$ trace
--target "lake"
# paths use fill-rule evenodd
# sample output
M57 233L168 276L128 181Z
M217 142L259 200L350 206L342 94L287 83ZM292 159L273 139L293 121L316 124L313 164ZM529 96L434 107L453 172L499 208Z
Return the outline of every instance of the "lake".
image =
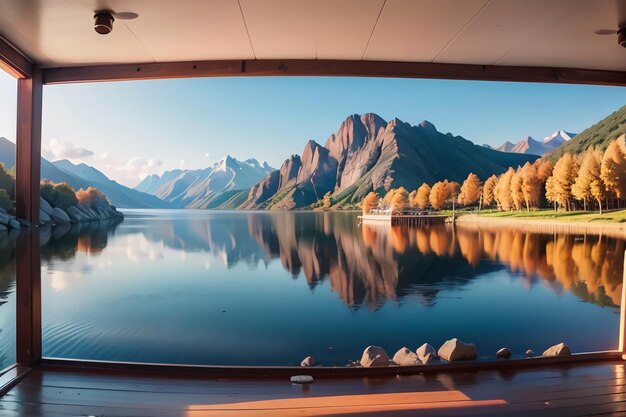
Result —
M242 365L296 365L308 354L324 365L344 365L359 358L365 346L372 344L383 346L391 355L403 345L413 350L426 341L437 347L453 336L477 344L480 359L494 359L496 350L506 345L518 356L530 348L539 353L551 345L565 340L575 352L617 349L624 241L604 236L532 233L512 228L481 228L465 225L419 228L359 225L355 213L309 212L225 212L182 210L127 210L123 222L74 225L41 231L43 355L47 357L189 364ZM8 362L14 337L14 264L10 242L0 246L1 348Z

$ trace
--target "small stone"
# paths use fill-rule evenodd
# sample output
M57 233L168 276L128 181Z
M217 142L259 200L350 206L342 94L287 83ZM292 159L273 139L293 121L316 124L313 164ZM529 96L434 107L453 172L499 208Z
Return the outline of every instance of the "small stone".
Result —
M525 352L526 357L533 357L535 356L535 352L533 350L529 349Z
M307 356L307 357L303 359L300 365L303 367L310 367L314 365L315 363L315 361L313 357L311 356Z
M413 352L409 349L407 347L403 347L396 352L392 360L396 364L402 366L410 366L419 364L419 360L417 354Z
M418 358L422 364L427 364L428 362L437 358L437 353L433 347L429 343L425 343L416 350Z
M496 355L498 358L502 358L506 359L510 358L512 354L511 350L505 347L497 351Z
M454 337L453 339L446 341L441 347L438 352L438 356L443 359L451 362L459 360L466 360L475 359L477 355L476 345L471 343L465 343L461 341Z
M374 367L388 367L390 359L388 355L383 348L376 346L368 346L363 353L360 361L360 365L365 368Z
M309 375L295 375L290 378L290 382L297 384L305 384L312 383L313 381L313 377Z
M570 348L563 342L556 345L552 346L545 351L544 350L543 356L566 356L571 355L571 353Z

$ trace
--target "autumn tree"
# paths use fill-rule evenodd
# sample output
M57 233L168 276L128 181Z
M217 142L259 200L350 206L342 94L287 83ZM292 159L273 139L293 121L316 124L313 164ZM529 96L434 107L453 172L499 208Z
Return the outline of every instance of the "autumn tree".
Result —
M362 203L362 210L363 214L368 214L376 207L377 207L379 200L379 195L375 192L371 192L367 194Z
M523 180L521 170L519 167L514 173L511 178L510 185L509 185L511 201L513 206L516 210L521 210L523 206L524 201L523 188Z
M497 183L495 187L494 192L495 199L499 207L503 211L507 211L511 210L512 204L511 192L510 187L512 178L515 174L515 170L511 167L503 174L499 176Z
M497 176L493 175L488 178L485 182L483 186L482 193L482 200L483 206L491 206L494 201L494 190L496 186L498 180Z
M520 176L522 181L521 188L523 200L527 211L532 207L537 207L540 205L542 186L543 181L539 175L539 165L536 163L531 164L527 161L521 169Z
M407 206L411 208L416 208L415 199L417 192L417 190L414 190L409 193L407 201Z
M622 151L617 140L613 140L608 146L603 156L601 168L601 177L606 189L606 191L612 194L619 200L626 198L626 157Z
M459 205L460 204L468 206L476 203L480 199L481 189L481 184L480 180L476 174L470 173L466 179L461 186L460 191L458 198Z
M326 209L330 208L332 204L331 197L331 193L329 190L323 197L323 208Z
M441 181L437 181L432 187L429 196L429 202L432 207L437 210L441 209L446 201L447 193L447 184Z
M571 209L570 204L570 200L572 197L571 188L577 176L577 173L579 166L577 159L572 154L566 153L559 159L555 165L551 176L552 180L550 180L550 191L546 190L546 196L549 200L558 204L558 206L567 210ZM546 186L548 186L548 182L546 182Z
M575 198L584 202L588 199L595 199L598 204L600 213L602 213L602 201L605 196L605 188L601 176L601 169L603 156L601 150L589 147L583 156L579 171L575 181L572 187L572 194Z
M390 206L392 215L393 214L402 214L407 202L406 200L405 193L400 192L396 192L394 195Z
M421 209L425 209L429 204L429 199L431 191L431 187L428 184L424 183L417 189L417 192L415 196L415 200L414 205Z
M453 181L449 182L448 180L444 180L445 192L445 202L454 204L454 202L457 198L460 193L461 185L457 182Z

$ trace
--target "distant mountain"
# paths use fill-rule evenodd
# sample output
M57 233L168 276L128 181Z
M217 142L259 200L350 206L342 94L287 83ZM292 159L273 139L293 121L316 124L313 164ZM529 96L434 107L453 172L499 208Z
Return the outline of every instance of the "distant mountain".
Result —
M102 173L96 169L85 164L75 165L66 160L56 161L52 163L42 157L41 164L41 178L56 182L67 182L76 190L93 186L104 193L114 206L125 208L165 208L171 205L153 196L129 188L109 179ZM0 161L8 168L15 166L15 144L3 137L0 137Z
M217 162L211 167L203 169L166 171L162 176L150 176L143 180L135 189L144 190L180 208L212 208L223 203L238 191L247 190L258 182L275 169L265 163L261 164L255 159L249 159L242 162L230 156L226 156Z
M510 166L516 166L535 160L535 156L499 152L477 145L459 136L441 133L431 123L424 121L415 127L398 119L387 122L377 115L371 113L362 115L352 115L343 122L336 134L331 135L323 147L312 140L306 144L301 156L293 155L284 161L279 171L271 172L260 182L251 188L245 201L238 208L294 209L310 206L330 191L334 202L338 206L357 203L371 190L382 192L394 187L403 186L408 189L415 189L423 182L432 183L445 179L461 182L471 171L482 178L503 172Z
M560 130L543 139L541 142L529 136L526 137L515 143L507 141L495 149L502 152L517 153L532 155L542 156L550 152L575 136L575 134L566 132L564 130Z
M557 148L550 154L550 158L556 159L567 152L577 154L584 152L590 146L596 146L603 150L608 146L608 144L626 132L626 104L602 120L590 127L586 129L567 142Z
M138 191L154 195L158 189L166 183L170 181L182 173L182 170L178 169L167 171L161 176L154 174L150 175L145 178L134 188Z

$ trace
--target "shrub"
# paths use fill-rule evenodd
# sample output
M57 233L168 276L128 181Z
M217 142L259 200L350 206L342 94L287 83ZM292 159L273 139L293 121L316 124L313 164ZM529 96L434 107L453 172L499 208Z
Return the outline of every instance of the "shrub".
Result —
M59 184L55 184L51 182L47 181L42 183L41 188L41 196L54 207L58 207L65 210L72 206L78 205L78 200L76 197L76 193L70 185L64 182Z
M13 211L14 207L13 201L11 199L8 192L4 189L0 189L0 208L1 208L7 212L9 212Z

